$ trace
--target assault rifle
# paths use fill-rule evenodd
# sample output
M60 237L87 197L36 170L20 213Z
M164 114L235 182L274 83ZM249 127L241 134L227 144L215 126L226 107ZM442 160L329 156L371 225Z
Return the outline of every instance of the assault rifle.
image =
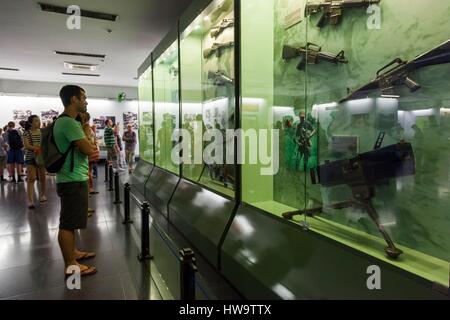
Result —
M220 52L225 49L230 48L234 46L234 42L230 42L226 43L214 43L212 47L208 49L204 50L203 55L204 58L206 59L210 57L217 52L220 56Z
M378 185L385 185L389 183L389 179L406 176L415 175L415 158L411 144L402 141L396 144L380 148L384 137L385 132L381 132L375 144L374 150L360 154L351 159L338 160L331 162L327 161L322 165L317 168L318 178L318 182L324 187L329 187L341 185L348 185L352 191L353 198L348 200L321 207L284 213L283 217L287 219L291 219L296 215L303 215L312 216L328 209L342 209L350 207L358 208L366 211L374 222L385 240L387 244L385 251L389 257L394 259L403 253L402 250L398 249L384 228L380 223L378 214L372 203L372 198L375 197L375 187ZM313 169L311 173L313 184L317 183Z
M220 25L212 28L210 34L212 38L217 38L222 32L228 28L234 27L234 19L230 18L231 19L224 19Z
M321 51L321 47L315 44L311 43L306 43L308 44L304 47L295 48L287 45L283 46L282 58L286 61L288 61L295 58L300 57L300 61L297 67L298 70L304 70L306 63L311 64L318 64L322 60L332 63L338 64L339 63L348 63L348 61L345 57L343 50L336 54Z
M344 0L338 1L334 0L316 1L314 2L308 2L305 9L305 16L313 15L321 12L322 14L317 24L317 27L322 28L328 22L331 24L336 25L340 23L343 12L344 9L365 7L366 8L370 5L375 4L379 4L382 0Z
M410 92L414 92L420 89L422 86L409 77L415 71L428 66L450 63L450 39L429 51L418 56L411 61L406 61L399 58L395 59L378 71L374 80L350 93L340 101L341 103L350 100L364 98L368 96L368 93L374 90L379 90L382 94L391 95L395 93L395 87L403 85L409 88Z
M230 85L234 85L234 79L233 79L227 75L225 75L227 74L223 71L220 70L216 72L210 71L208 73L208 79L213 80L214 85L221 86L229 84Z

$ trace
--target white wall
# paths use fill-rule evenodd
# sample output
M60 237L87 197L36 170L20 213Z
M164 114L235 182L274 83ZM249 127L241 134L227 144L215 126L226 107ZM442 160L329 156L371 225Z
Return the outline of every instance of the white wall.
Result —
M6 94L14 94L12 95L20 94L25 95L27 94L45 96L57 96L61 88L68 83L46 82L42 82L18 80L0 79L0 93ZM127 99L136 100L138 96L137 93L137 87L123 87L109 86L91 85L81 84L80 86L86 90L88 97L95 98L107 98L116 99L119 93L124 92L126 93Z
M40 118L42 111L54 110L60 113L64 110L61 101L58 97L42 97L22 96L0 95L0 125L1 127L5 126L8 122L13 120L13 110L30 110L32 114L37 114ZM123 112L129 112L138 113L138 101L125 101L121 103L113 100L103 99L88 99L88 111L91 115L91 119L98 118L101 116L116 116L116 122L120 122L121 135L123 132ZM137 155L139 149L137 145L136 153Z

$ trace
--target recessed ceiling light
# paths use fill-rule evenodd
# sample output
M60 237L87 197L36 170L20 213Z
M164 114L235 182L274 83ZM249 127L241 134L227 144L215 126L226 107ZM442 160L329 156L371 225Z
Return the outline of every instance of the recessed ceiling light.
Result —
M69 52L55 50L54 53L55 54L62 55L79 56L94 58L105 59L106 57L106 55L102 54L93 54L87 53Z
M100 75L98 74L85 74L73 73L63 72L62 74L64 75L79 76L95 77L100 77Z
M80 13L81 16L90 18L95 19L111 21L116 21L118 16L114 14L105 13L86 10L81 10ZM61 6L51 5L53 4L38 3L42 11L62 14L69 15L71 14L67 12L67 7Z
M20 70L16 68L10 68L0 67L0 70L7 71L13 71L17 72Z
M94 64L78 63L68 62L64 62L64 68L70 70L77 70L90 71L92 72L97 71L98 67L99 66Z

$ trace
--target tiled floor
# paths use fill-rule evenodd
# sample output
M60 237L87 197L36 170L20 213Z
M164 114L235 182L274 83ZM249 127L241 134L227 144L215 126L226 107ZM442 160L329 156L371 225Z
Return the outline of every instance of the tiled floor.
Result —
M97 210L93 217L89 219L88 228L78 233L78 247L83 250L96 251L98 256L86 263L97 266L98 273L90 277L82 278L81 290L71 290L67 289L64 277L63 261L57 240L59 217L59 199L56 194L54 178L48 176L48 203L39 206L34 210L28 210L26 203L26 184L3 183L0 187L0 299L151 299L162 299L151 278L148 264L140 264L136 258L138 251L134 229L121 225L122 217L119 209L112 204L113 192L108 192L102 175L97 178L97 189L101 194L92 197L90 206Z

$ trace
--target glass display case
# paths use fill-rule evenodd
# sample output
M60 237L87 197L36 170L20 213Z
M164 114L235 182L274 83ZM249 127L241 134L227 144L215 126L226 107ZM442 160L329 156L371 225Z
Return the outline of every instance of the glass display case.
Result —
M241 121L243 130L268 130L270 136L280 138L269 141L273 161L278 156L279 168L271 175L261 174L264 164L243 164L242 169L242 200L246 203L315 232L437 283L448 286L450 253L450 102L448 74L450 70L450 3L445 0L420 1L390 0L353 2L352 6L327 1L297 0L241 0L241 76L242 98Z
M150 66L139 78L138 88L139 102L139 138L140 158L150 163L154 163L154 156L153 115L152 70Z
M178 55L178 41L175 41L165 52L154 61L154 70L153 74L154 78L154 83L155 131L155 164L159 167L179 175L179 166L172 158L172 150L178 141L172 139L175 129L179 128L179 78Z
M181 123L184 130L185 143L183 151L183 158L182 173L184 178L203 185L223 194L234 197L235 181L235 162L226 161L227 148L233 148L232 142L226 140L226 129L235 129L235 107L234 20L234 0L215 0L196 17L180 34L181 96ZM203 142L204 133L208 134Z

